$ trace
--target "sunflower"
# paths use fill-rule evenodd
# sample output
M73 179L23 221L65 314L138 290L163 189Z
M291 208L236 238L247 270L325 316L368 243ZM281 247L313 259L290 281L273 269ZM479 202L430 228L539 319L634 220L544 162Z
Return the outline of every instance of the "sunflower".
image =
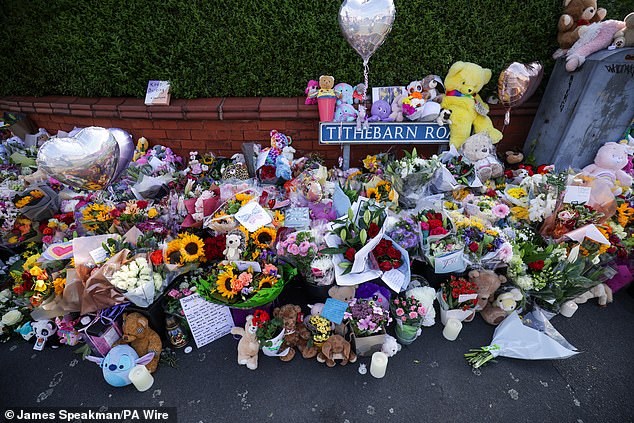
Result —
M245 193L237 193L235 197L236 197L236 200L240 202L242 206L243 206L253 199L253 196Z
M270 288L274 286L278 281L277 277L271 276L265 276L259 281L258 288L259 290L263 288Z
M257 247L262 249L266 248L270 248L275 241L276 237L276 233L275 229L270 228L266 227L262 227L252 234L252 239Z
M229 267L224 271L218 274L216 282L216 291L223 297L228 299L232 299L237 293L232 290L232 284L236 278L231 267Z
M180 252L182 262L193 262L198 260L202 257L204 257L204 243L202 239L195 235L187 233L179 235L181 243L179 252Z
M165 254L165 262L169 264L181 264L181 255L180 251L181 247L181 239L176 239L169 242L166 249Z
M380 201L381 195L378 189L376 188L368 188L366 191L366 196L371 199L375 199L376 201Z

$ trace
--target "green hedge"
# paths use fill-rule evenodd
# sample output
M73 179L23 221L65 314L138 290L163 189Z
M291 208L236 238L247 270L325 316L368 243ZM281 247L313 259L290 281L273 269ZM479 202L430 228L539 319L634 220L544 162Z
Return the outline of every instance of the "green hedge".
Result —
M340 1L321 0L2 0L0 50L4 56L0 64L0 95L144 96L148 79L168 79L172 81L174 97L185 98L224 96L294 96L302 94L307 80L330 73L338 80L355 84L363 79L361 60L341 35L337 19ZM511 61L544 60L548 68L552 67L550 56L556 47L555 35L561 0L396 0L397 17L387 41L370 60L371 86L404 84L430 73L444 75L455 60L472 61L493 69L495 75ZM608 18L622 19L628 11L624 0L599 1L608 11Z

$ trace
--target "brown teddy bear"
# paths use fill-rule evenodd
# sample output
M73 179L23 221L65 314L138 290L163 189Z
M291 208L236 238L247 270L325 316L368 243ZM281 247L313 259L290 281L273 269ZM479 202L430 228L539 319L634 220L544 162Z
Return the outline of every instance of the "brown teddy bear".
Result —
M570 49L575 42L579 39L579 27L602 21L605 17L607 13L606 9L597 7L597 0L563 0L564 12L561 16L558 23L558 31L557 40L561 49L564 50Z
M339 300L344 302L348 302L354 298L356 290L357 285L347 286L341 286L335 285L329 289L328 294L331 298ZM347 327L343 322L335 325L334 332L339 335L346 336L347 332Z
M246 317L245 327L233 327L231 330L231 334L240 335L241 338L238 344L238 353L237 360L240 365L245 365L248 369L253 370L257 369L258 364L259 342L256 336L257 328L253 323L253 314Z
M321 363L325 362L328 367L334 367L336 363L335 360L341 360L340 365L345 366L348 362L352 363L356 362L357 358L356 354L351 349L351 344L339 335L332 335L322 345L321 350L317 356L317 361Z
M273 311L273 318L279 318L283 321L285 331L284 342L280 348L280 352L289 347L289 352L284 356L280 356L281 360L287 362L292 360L295 355L295 346L302 353L303 358L314 358L318 352L318 347L307 347L308 341L311 337L311 333L303 323L303 315L299 306L291 304L287 304L281 307L276 307Z
M468 275L470 282L475 283L477 287L478 300L476 310L480 311L483 318L487 323L495 325L499 323L501 316L506 317L506 313L502 310L498 308L490 306L494 299L493 294L499 289L501 285L507 282L506 276L496 274L493 270L471 270ZM499 321L495 323L498 319Z
M627 27L619 31L614 35L614 40L613 45L618 48L629 47L634 47L634 11L625 17L624 21Z
M124 314L123 325L123 336L114 345L125 344L129 344L137 353L141 357L150 352L155 352L154 357L150 363L145 366L151 374L156 370L159 362L162 349L162 343L158 334L153 330L149 326L148 320L144 316L136 312Z

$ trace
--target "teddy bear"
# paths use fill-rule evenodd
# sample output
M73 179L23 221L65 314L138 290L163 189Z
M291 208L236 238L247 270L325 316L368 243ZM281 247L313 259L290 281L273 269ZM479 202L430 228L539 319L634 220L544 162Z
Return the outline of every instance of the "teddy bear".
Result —
M507 278L505 276L496 274L493 270L472 270L468 273L469 281L477 286L478 301L476 306L476 310L483 310L492 300L491 296L499 289L501 285L507 282Z
M571 48L566 53L566 62L565 67L568 72L573 72L585 62L587 56L593 53L604 49L610 46L615 35L617 33L625 28L625 22L614 20L608 20L600 22L594 23L579 29L579 38Z
M390 117L391 111L391 106L387 101L383 100L378 100L373 103L371 110L371 115L368 119L369 122L378 122L380 121L385 122L390 122L394 119Z
M314 346L309 347L307 344L312 335L303 323L302 312L299 306L291 304L287 304L281 307L276 307L273 311L273 317L281 319L283 321L285 332L284 341L279 351L283 351L289 347L288 354L279 357L284 362L291 361L295 355L295 347L302 353L303 358L314 358L318 352L318 348Z
M441 103L444 97L442 94L444 91L442 80L439 76L435 75L428 75L420 81L422 88L422 96L424 100L429 101L433 101L439 103Z
M562 50L566 50L572 47L579 38L579 28L595 22L600 22L605 18L607 11L603 8L597 8L597 0L563 0L564 9L563 14L559 17L557 39L559 46Z
M124 315L123 322L123 336L113 345L129 344L135 350L140 358L151 352L154 352L154 357L146 366L149 372L152 373L156 370L159 363L162 347L162 343L159 335L154 330L150 328L147 318L141 314L136 312L132 312Z
M614 195L620 195L623 191L622 187L629 188L632 184L632 177L622 170L628 165L628 157L631 147L625 144L621 144L613 142L608 142L599 148L593 163L583 168L581 172L605 181L612 189Z
M613 300L613 294L611 288L607 285L602 283L596 286L577 297L573 301L577 304L581 304L586 303L589 299L596 298L598 299L598 305L603 307L612 302Z
M33 349L41 351L47 343L52 347L55 348L59 347L59 339L53 336L57 331L58 328L54 322L50 320L39 320L31 323L31 327L33 334L35 337L35 343Z
M326 75L322 75L319 79L319 89L317 94L317 98L322 97L334 97L336 96L335 92L333 88L335 84L334 83L335 81L333 76Z
M476 172L479 178L482 182L502 176L504 173L504 168L495 155L491 139L486 133L478 133L466 139L461 148L462 154L469 162L473 164Z
M328 291L328 295L332 298L345 302L350 302L355 296L356 289L356 285L350 286L345 286L333 285ZM347 331L346 325L343 323L335 325L334 333L344 336L346 335Z
M386 334L384 342L380 350L389 357L392 357L398 353L403 347L398 343L396 338L390 335Z
M451 110L447 109L441 109L441 110L436 120L436 122L439 126L450 125L452 124L451 115Z
M305 105L313 105L317 104L317 99L316 99L319 87L319 82L315 80L309 80L307 84L307 86L305 90L306 97L305 101Z
M325 362L328 367L334 367L336 363L335 360L341 360L340 365L345 366L348 362L352 363L356 362L357 358L356 354L352 350L350 343L343 338L345 337L338 335L331 335L322 345L317 357L317 361L321 363Z
M358 104L364 102L365 98L364 97L364 92L366 91L366 87L364 83L358 83L354 88L353 96L353 100L354 104Z
M494 301L481 311L481 315L486 322L493 325L498 325L510 314L516 309L518 302L522 300L523 296L520 290L516 288L514 288L509 291L500 293L495 299Z
M522 162L524 158L524 156L522 152L518 150L509 150L505 152L504 157L505 161L508 165L513 166L518 164Z
M240 327L233 327L231 330L231 334L242 336L237 347L238 352L237 359L239 365L245 365L248 369L253 370L257 369L258 364L259 342L256 336L257 326L253 324L253 315L247 315L244 328Z
M408 97L404 93L394 98L391 107L392 111L389 117L394 121L398 122L402 122L404 120L403 111L403 100Z
M423 81L413 81L406 87L408 95L402 100L402 106L403 114L408 120L415 121L431 121L436 120L439 115L441 108L439 104L432 101L428 101L423 95L424 84Z
M634 47L634 11L625 17L624 22L626 27L618 31L614 36L613 45L618 48L629 47Z
M244 243L244 236L242 232L238 230L234 230L226 236L226 248L222 251L226 261L239 261L241 257L243 251Z
M491 120L488 116L489 108L482 100L478 93L491 78L491 71L473 63L458 61L452 65L445 79L446 94L441 104L442 108L451 110L452 121L450 125L450 143L459 149L472 132L472 126L476 133L485 132L489 135L493 143L499 142L502 138L502 133L494 128Z

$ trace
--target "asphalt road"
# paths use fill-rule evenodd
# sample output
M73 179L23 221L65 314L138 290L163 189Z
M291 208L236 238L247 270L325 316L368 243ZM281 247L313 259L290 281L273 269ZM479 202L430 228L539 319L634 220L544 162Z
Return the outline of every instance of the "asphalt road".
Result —
M34 352L31 344L13 341L0 345L1 378L0 389L0 406L84 406L99 407L132 406L177 407L178 422L341 422L479 422L490 421L535 422L634 422L634 359L634 298L626 292L619 292L608 308L600 308L593 302L582 305L571 320L557 315L551 322L582 354L560 361L523 361L503 358L477 372L465 364L463 355L469 348L488 345L494 329L479 318L465 325L458 341L448 342L442 336L439 318L436 326L425 330L421 337L390 360L386 377L382 379L358 373L359 362L342 367L328 368L314 360L304 360L298 355L290 364L260 355L258 370L252 371L236 363L236 341L229 335L189 354L178 352L178 369L163 366L156 372L154 387L142 394L133 387L113 388L104 382L99 366L79 360L70 347Z

